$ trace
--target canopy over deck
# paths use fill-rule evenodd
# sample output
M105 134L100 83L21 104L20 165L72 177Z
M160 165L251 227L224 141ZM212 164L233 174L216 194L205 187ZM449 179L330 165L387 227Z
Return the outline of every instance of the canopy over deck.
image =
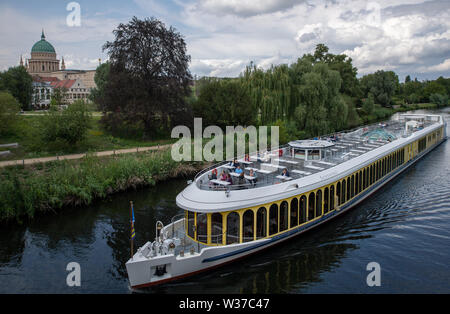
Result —
M335 145L334 144L334 143L329 141L321 140L295 140L297 141L293 141L289 142L289 146L290 146L297 149L306 149L304 150L311 149L318 149L327 148Z

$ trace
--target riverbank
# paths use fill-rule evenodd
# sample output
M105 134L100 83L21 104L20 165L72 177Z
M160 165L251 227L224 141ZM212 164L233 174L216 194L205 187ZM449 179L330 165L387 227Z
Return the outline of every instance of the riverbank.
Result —
M78 160L66 160L26 166L19 166L7 167L0 170L0 222L16 220L20 222L24 219L31 219L37 214L62 210L67 207L90 205L94 200L103 198L115 193L146 186L152 186L161 181L173 178L186 177L192 175L208 165L206 163L196 162L177 162L172 159L170 150L147 152L116 156L100 157L88 156Z

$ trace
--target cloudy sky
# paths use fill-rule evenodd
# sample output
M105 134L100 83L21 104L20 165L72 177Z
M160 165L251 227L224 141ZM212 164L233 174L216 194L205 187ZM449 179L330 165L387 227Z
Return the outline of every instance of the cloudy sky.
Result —
M379 0L371 1L349 0L126 0L78 1L81 11L80 26L67 25L67 16L71 13L66 6L72 1L56 0L43 0L37 1L21 0L9 1L1 0L0 5L0 71L17 64L20 56L29 57L32 45L39 39L43 27L48 41L54 45L59 59L63 55L68 68L83 69L94 69L98 64L98 59L107 60L107 54L102 51L102 45L108 40L113 40L112 32L119 23L126 23L134 16L140 18L155 17L176 28L185 38L192 61L190 67L192 74L199 75L237 77L251 60L265 69L272 64L291 63L304 54L313 52L318 43L325 43L333 54L344 53L352 58L360 76L380 69L396 71L402 81L407 74L422 80L434 79L440 76L450 77L450 0Z

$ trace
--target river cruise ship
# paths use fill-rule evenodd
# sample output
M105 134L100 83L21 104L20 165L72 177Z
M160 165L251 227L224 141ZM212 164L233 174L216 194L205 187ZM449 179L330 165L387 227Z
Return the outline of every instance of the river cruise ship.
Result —
M340 215L361 202L436 147L446 139L446 124L442 116L427 114L402 114L392 120L314 139L293 141L282 147L264 152L259 152L243 156L232 162L224 161L200 172L176 198L177 205L185 211L182 215L174 217L168 225L156 222L156 240L147 242L127 261L126 266L131 288L141 288L176 280L229 263L301 234Z

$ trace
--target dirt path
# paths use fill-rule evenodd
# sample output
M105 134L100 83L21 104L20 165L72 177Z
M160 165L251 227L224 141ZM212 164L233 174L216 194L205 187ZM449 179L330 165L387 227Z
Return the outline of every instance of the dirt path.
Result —
M44 163L52 161L63 160L69 160L80 159L86 156L86 152L81 154L75 154L58 156L46 157L16 160L0 161L0 167L10 166L17 165L29 165L39 163ZM127 149L122 149L89 153L90 155L99 157L120 154L132 153L148 151L155 150L160 150L171 147L171 144L164 145L160 145L148 147L139 147Z

